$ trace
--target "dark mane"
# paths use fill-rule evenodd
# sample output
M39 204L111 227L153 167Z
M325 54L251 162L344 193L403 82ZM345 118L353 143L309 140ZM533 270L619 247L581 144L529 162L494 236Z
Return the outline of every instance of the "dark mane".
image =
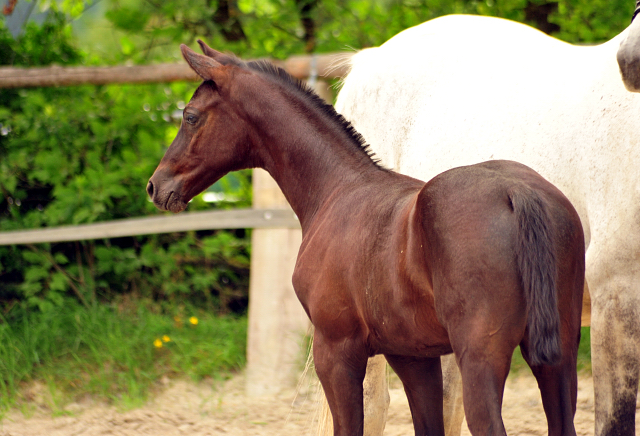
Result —
M267 75L289 88L299 91L310 103L321 111L321 113L333 120L350 139L352 144L360 151L364 153L373 161L375 165L382 169L386 169L381 165L380 160L370 148L361 134L354 128L352 124L336 111L332 105L327 103L302 81L293 77L284 70L265 60L245 62L244 64L247 68Z

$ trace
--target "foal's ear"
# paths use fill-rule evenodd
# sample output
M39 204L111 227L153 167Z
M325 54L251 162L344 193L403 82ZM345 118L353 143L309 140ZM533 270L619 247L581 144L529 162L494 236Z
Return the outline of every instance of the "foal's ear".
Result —
M214 59L210 57L198 54L182 43L180 47L183 56L192 69L201 77L205 80L209 80L216 81L216 70L223 65Z
M201 40L197 41L200 46L203 53L207 56L215 60L223 65L227 65L231 64L238 65L238 59L233 56L228 55L220 52L210 47L205 43Z

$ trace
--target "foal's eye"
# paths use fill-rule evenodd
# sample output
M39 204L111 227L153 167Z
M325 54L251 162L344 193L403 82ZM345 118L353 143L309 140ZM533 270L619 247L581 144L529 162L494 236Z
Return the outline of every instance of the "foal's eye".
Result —
M185 114L184 119L186 122L192 125L196 123L197 121L197 116L196 116L193 114Z

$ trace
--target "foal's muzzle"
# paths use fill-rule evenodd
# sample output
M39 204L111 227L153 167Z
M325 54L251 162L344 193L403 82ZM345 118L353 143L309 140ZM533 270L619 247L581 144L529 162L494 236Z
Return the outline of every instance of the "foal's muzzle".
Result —
M146 188L147 193L150 199L153 200L154 190L154 186L152 181L150 179L149 181Z
M182 191L182 184L174 179L166 180L156 174L154 174L149 181L146 188L147 193L155 205L157 207L161 210L168 210L175 213L183 211L187 206L187 202L183 200Z

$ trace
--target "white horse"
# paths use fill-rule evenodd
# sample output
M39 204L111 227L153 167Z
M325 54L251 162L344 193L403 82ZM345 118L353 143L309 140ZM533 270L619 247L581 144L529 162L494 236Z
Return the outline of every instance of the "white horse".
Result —
M592 303L591 328L592 363L595 391L596 435L631 435L635 433L635 415L640 365L640 96L624 90L615 55L627 31L601 46L575 46L556 40L526 25L495 18L472 16L445 16L404 31L378 48L364 49L352 58L352 67L335 105L367 140L386 166L424 181L449 168L494 159L510 159L529 165L567 194L582 218L587 247L587 280ZM377 415L367 417L368 436L381 435L388 403L382 357L372 360L366 382L371 394L367 411L375 410ZM449 388L447 435L459 434L463 414L458 390ZM447 375L456 384L455 364L450 358Z

